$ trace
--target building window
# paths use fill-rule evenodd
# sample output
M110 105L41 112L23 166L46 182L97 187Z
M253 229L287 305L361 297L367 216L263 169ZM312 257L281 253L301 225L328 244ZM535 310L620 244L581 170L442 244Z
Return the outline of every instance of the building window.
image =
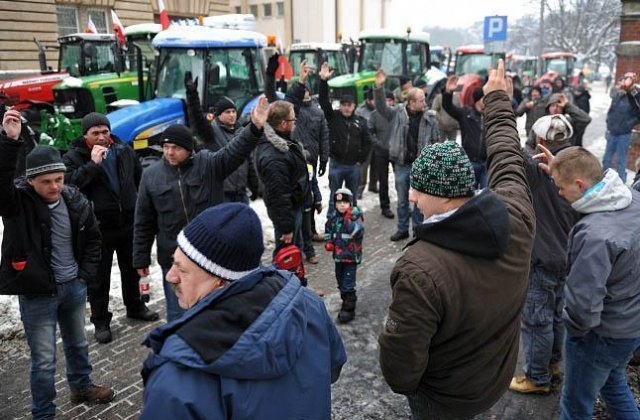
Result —
M267 3L263 4L263 15L265 18L273 16L272 15L272 7L271 3Z
M250 5L250 14L254 15L254 17L258 18L258 6L256 5Z
M285 10L284 6L284 2L278 2L276 3L277 9L277 16L279 17L283 17L285 12L283 11Z
M58 32L59 36L63 36L79 32L78 26L78 22L77 9L72 7L64 7L58 6L56 10L58 26Z
M235 13L237 14L241 14L241 6L235 6Z
M107 26L106 12L103 10L98 10L94 9L88 11L88 18L90 17L94 24L97 30L97 33L109 33Z

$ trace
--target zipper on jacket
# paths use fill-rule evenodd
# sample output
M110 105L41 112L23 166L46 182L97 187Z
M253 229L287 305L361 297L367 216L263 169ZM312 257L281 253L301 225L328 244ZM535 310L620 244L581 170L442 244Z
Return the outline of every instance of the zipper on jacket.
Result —
M179 167L177 168L178 174L178 185L181 198L181 201L183 209L187 223L189 223L190 222L186 206L184 193L182 189L182 176L180 168Z

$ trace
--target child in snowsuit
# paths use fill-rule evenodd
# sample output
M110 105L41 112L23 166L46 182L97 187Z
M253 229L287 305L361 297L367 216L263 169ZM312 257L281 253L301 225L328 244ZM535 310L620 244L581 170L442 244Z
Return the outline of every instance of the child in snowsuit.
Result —
M333 254L336 276L342 300L342 306L338 316L338 322L347 323L354 319L357 299L355 286L357 266L361 261L362 255L362 242L364 231L362 212L357 207L353 206L353 194L349 189L341 188L334 193L334 209L330 212L325 228L325 249Z

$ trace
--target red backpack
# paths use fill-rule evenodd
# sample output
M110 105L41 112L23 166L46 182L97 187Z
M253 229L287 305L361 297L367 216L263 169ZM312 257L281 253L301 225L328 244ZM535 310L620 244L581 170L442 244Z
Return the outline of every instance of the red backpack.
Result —
M303 279L305 276L305 271L303 262L302 253L297 246L292 244L284 247L279 250L274 257L273 264L279 269L288 271L296 275L299 279Z

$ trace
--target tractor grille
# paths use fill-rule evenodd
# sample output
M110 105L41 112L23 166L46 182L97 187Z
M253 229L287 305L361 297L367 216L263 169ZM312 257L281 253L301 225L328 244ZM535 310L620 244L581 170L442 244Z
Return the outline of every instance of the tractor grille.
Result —
M57 110L68 118L71 119L80 119L89 113L95 111L95 106L93 98L89 90L82 88L74 88L76 89L54 90L54 102Z

